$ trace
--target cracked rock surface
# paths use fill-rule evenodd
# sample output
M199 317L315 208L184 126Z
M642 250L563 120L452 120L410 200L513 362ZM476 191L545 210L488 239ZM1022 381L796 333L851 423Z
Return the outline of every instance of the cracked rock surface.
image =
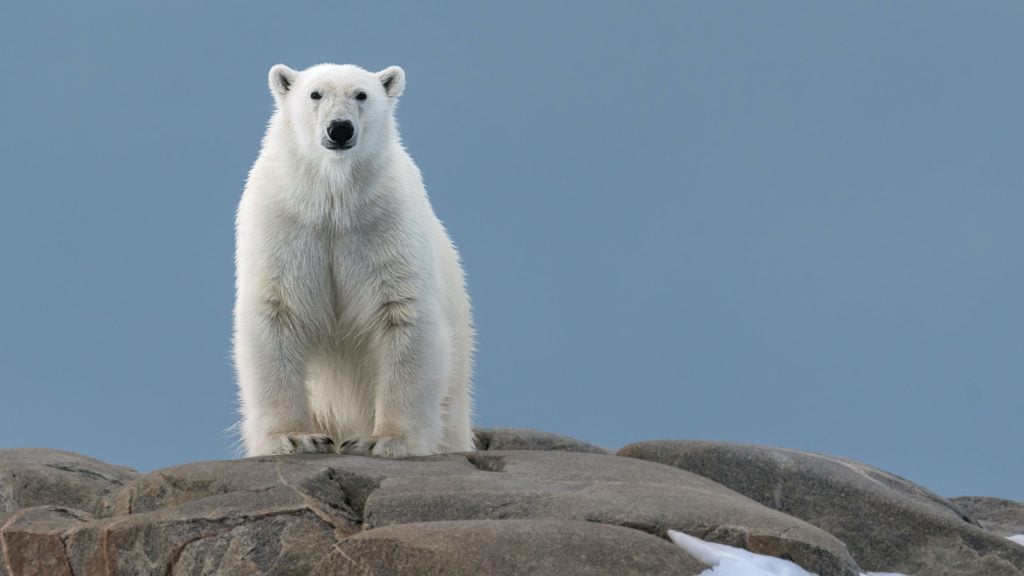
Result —
M0 521L14 511L38 505L55 505L78 509L93 514L103 515L111 504L111 497L127 482L139 475L132 469L112 465L75 453L57 450L26 448L0 450Z
M961 507L903 478L850 460L795 450L719 442L679 441L656 441L631 444L619 450L618 455L666 464L713 480L780 512L802 519L836 536L844 542L863 570L877 572L896 572L913 575L942 576L1024 576L1024 548L987 529ZM1008 510L1009 503L998 509Z
M860 547L854 521L822 522L834 507L807 515L805 507L779 505L794 499L788 486L825 500L870 498L835 480L830 471L796 460L774 473L751 456L730 473L773 485L769 500L735 479L682 467L676 451L625 449L655 462L623 457L574 439L529 430L491 429L481 431L481 451L401 460L335 455L298 455L194 463L140 474L75 454L51 450L0 450L0 575L171 574L312 574L423 575L534 574L696 575L708 568L668 541L667 529L677 529L701 538L791 560L822 576L855 576L866 566L849 537ZM994 562L995 571L975 571L960 546L976 552L995 536L963 517L955 506L911 484L877 480L889 489L902 492L948 524L934 523L932 557L964 567L961 576L1013 574ZM991 553L992 561L1015 561L1012 556ZM863 518L860 532L871 531L870 517ZM767 448L760 458L777 459ZM910 548L915 559L923 557L918 548ZM933 570L908 574L942 574Z

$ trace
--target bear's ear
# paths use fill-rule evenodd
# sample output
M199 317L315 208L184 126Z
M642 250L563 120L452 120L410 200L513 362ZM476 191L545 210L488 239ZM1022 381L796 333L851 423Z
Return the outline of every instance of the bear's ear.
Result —
M290 90L296 79L298 73L294 70L283 64L278 64L271 68L269 74L269 85L275 98L281 98Z
M405 82L405 74L403 69L398 66L390 66L377 74L384 88L387 95L392 98L397 98L403 93Z

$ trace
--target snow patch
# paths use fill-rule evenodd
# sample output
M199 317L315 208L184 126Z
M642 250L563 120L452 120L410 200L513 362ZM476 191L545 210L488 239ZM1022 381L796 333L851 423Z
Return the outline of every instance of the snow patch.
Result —
M1024 534L1021 534L1017 535L1006 537L1010 540L1014 542L1019 544L1024 545Z
M778 558L758 554L745 550L721 544L707 542L681 532L669 530L668 535L672 541L692 556L710 567L698 576L816 576L792 562ZM907 576L894 573L867 573L862 576Z

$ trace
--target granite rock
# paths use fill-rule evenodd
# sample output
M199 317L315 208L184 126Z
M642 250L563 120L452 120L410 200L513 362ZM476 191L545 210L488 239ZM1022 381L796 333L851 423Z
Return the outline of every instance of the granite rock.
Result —
M822 576L857 574L857 568L842 543L832 536L805 523L776 512L704 478L661 465L598 454L516 451L471 454L432 460L434 466L443 464L449 473L422 474L406 468L385 480L367 499L364 514L365 529L398 524L435 521L527 519L587 521L630 527L664 538L671 528L713 541L790 559ZM466 462L477 469L470 473L452 473Z
M950 501L988 530L1003 536L1012 536L1024 534L1024 503L989 497L957 497Z
M620 449L618 455L666 464L711 479L778 511L804 520L843 540L863 570L934 576L1024 576L1024 548L986 530L953 503L905 479L851 460L793 450L717 442L679 441L656 441L633 444Z
M700 574L706 567L667 540L668 529L792 561L821 576L854 576L862 571L898 571L917 576L1024 576L1024 548L1002 537L1023 527L1019 503L980 498L948 501L906 480L856 462L791 450L706 442L664 441L630 445L616 455L576 439L531 430L481 429L479 452L394 460L340 455L296 455L186 464L142 474L72 453L41 449L0 450L0 576L79 574L135 575L362 574Z
M477 448L482 451L497 450L525 450L581 452L603 454L611 454L607 449L571 437L528 429L506 428L479 428L474 430L477 438Z
M354 574L436 576L520 575L546 575L691 576L703 572L707 568L674 545L660 538L627 528L591 522L544 520L473 520L399 524L369 530L343 540L337 547L340 566Z
M137 472L131 469L112 465L75 453L57 450L33 448L0 450L0 517L20 509L42 505L51 505L77 509L101 516L110 512L111 496L127 482L137 476Z
M397 460L335 455L298 455L188 464L135 477L108 499L100 515L53 504L18 510L0 530L6 570L14 574L31 573L41 549L50 563L75 574L343 574L363 565L384 574L423 562L436 567L443 551L462 557L451 573L470 573L488 566L528 573L555 573L574 563L597 574L605 562L611 573L631 573L621 567L635 562L635 573L662 573L674 561L680 574L697 573L698 563L666 540L669 527L705 538L791 559L826 576L856 574L857 567L841 542L817 528L768 508L704 478L668 466L593 453L550 451L490 451ZM572 560L559 543L571 543L590 560ZM480 533L445 544L446 537ZM642 562L635 557L639 550L650 556ZM393 550L387 558L377 558L381 550ZM506 543L489 549L483 543Z

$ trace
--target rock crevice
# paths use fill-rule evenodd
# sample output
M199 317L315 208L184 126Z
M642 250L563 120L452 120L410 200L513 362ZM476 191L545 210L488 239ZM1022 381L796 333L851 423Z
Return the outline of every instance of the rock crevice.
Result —
M142 474L75 454L49 450L0 450L0 576L28 574L475 574L700 574L706 567L667 540L668 529L792 561L821 576L854 576L866 570L940 576L1024 576L1024 548L1002 537L1024 526L1024 505L991 499L944 499L904 479L852 461L789 450L719 443L673 441L634 444L615 454L572 438L525 430L491 429L478 431L480 452L394 460L338 455L300 455L195 463Z

